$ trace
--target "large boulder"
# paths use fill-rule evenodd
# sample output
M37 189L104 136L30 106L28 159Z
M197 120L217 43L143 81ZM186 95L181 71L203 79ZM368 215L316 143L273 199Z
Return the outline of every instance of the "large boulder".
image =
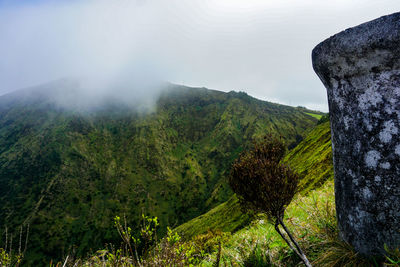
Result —
M378 255L384 253L384 243L392 248L399 247L400 243L400 13L394 13L346 30L333 36L316 46L312 53L313 68L327 89L331 124L335 179L335 189L337 216L342 239L353 245L358 252L364 255Z

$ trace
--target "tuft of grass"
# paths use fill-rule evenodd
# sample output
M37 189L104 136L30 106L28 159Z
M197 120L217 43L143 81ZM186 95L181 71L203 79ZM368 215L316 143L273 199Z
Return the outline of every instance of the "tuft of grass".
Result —
M292 224L296 226L297 235L302 236L300 243L312 261L313 266L347 267L354 266L377 266L377 260L373 258L365 258L358 254L351 245L341 240L339 236L339 231L337 223L334 197L333 182L329 181L324 186L317 190L311 192L306 196L299 196L295 202L292 211Z
M344 267L363 266L367 267L372 266L378 266L375 262L369 259L361 257L355 252L352 246L345 242L335 239L337 240L330 240L328 244L325 245L327 248L325 252L320 254L320 255L314 263L314 266L321 266L340 267Z
M274 264L273 260L268 252L266 253L265 249L263 249L263 247L258 244L256 244L256 245L247 257L244 258L243 262L243 266L246 267L257 267L270 266L274 266Z
M386 265L389 266L400 266L400 248L399 248L392 250L385 246L385 251L387 252L386 259Z

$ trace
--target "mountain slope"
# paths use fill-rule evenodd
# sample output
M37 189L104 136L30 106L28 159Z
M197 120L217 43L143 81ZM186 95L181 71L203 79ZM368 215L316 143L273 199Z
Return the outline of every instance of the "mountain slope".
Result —
M299 186L300 194L303 195L323 185L328 180L333 181L333 170L332 153L330 135L330 126L329 121L325 121L314 128L307 136L307 137L286 155L283 161L297 171L302 177ZM250 217L242 212L237 198L234 195L231 199L204 214L189 221L177 227L175 231L181 234L184 238L189 239L199 234L203 234L209 230L219 230L227 232L233 232L250 221Z
M287 163L290 167L294 169L301 175L302 179L299 184L300 190L303 194L322 185L327 179L333 179L332 147L329 120L318 125L308 134L306 138L287 154L284 159L284 163Z
M111 101L95 109L78 111L58 105L54 100L54 92L59 95L67 88L73 88L74 84L54 83L46 86L18 92L0 97L0 229L14 229L14 241L21 225L31 225L27 259L30 264L42 264L51 258L56 259L73 250L78 256L103 246L105 242L115 242L119 239L111 224L115 215L126 216L129 224L136 225L142 212L159 216L162 230L167 225L177 225L197 216L228 199L232 195L224 179L232 161L252 139L268 133L280 134L291 143L316 123L316 119L294 108L257 100L243 93L224 93L203 88L192 88L170 85L160 96L152 112L144 113L122 103Z

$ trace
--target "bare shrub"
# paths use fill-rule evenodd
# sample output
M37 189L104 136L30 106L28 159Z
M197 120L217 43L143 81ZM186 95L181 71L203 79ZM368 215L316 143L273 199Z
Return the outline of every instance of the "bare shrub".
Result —
M299 180L298 174L280 162L285 154L285 146L281 140L267 135L261 142L255 142L251 150L243 152L233 165L229 179L229 183L232 189L237 195L241 203L247 207L257 212L265 213L274 225L275 229L286 242L297 254L302 260L306 266L311 266L307 258L283 221L285 209L289 205L296 193ZM283 227L283 231L279 228Z

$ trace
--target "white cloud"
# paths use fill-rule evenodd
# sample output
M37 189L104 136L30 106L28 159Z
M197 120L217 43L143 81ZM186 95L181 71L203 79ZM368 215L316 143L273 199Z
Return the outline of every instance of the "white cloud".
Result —
M100 85L129 80L134 73L138 76L146 75L150 79L163 79L173 82L225 90L245 90L251 95L267 100L274 100L283 103L327 110L325 90L312 69L310 56L312 48L322 40L337 32L383 15L395 12L399 6L398 1L389 0L375 1L369 0L343 1L297 1L293 0L269 1L254 0L240 1L233 0L211 1L184 1L172 0L168 1L100 0L83 1L39 2L24 2L17 5L11 1L0 7L0 93L67 76L94 76Z

